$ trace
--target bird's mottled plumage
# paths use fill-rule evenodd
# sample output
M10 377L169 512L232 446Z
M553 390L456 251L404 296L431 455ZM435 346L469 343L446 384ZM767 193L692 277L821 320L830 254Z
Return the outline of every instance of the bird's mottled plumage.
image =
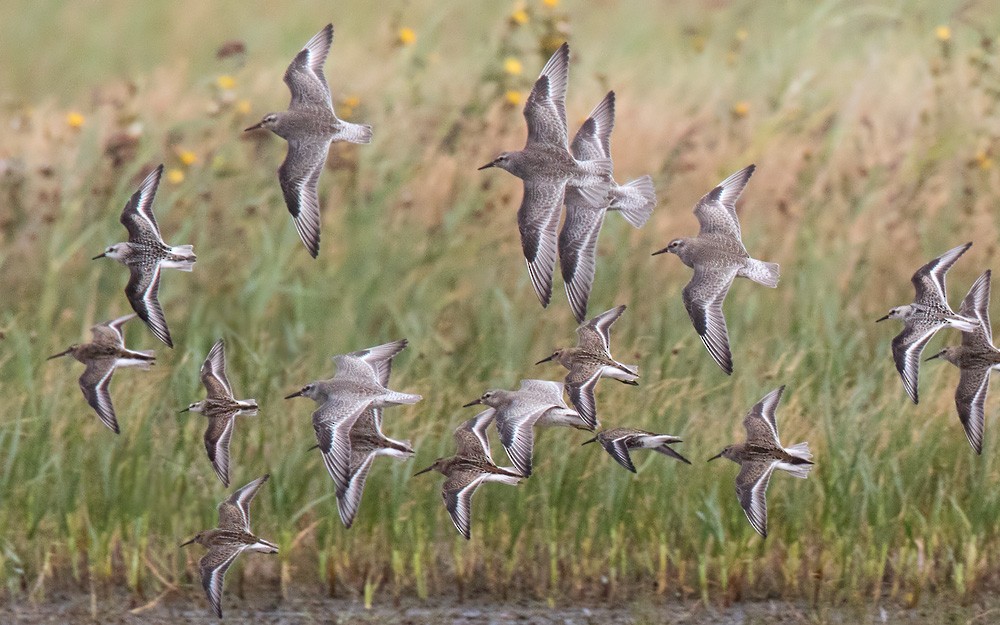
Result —
M623 364L614 359L610 352L610 328L626 309L625 304L604 312L577 328L578 342L576 347L558 348L548 357L535 364L540 364L547 361L557 361L569 370L565 382L570 399L580 416L592 429L599 425L594 390L599 379L603 377L615 379L626 384L637 385L638 370L636 366Z
M284 81L292 94L288 110L268 114L261 122L247 129L267 128L288 141L288 153L278 172L285 201L301 240L314 258L318 256L320 237L320 210L317 185L332 142L343 141L364 144L370 143L373 134L369 125L346 122L338 118L333 109L331 93L323 71L333 38L333 25L328 24L307 42L286 70Z
M368 408L358 419L350 431L351 456L346 487L343 492L337 495L339 515L345 527L350 528L359 508L368 474L374 461L378 456L383 455L404 459L413 455L414 451L409 442L395 440L385 436L381 429L382 408ZM336 470L336 465L332 462L332 453L323 455L324 461L330 471Z
M152 205L163 170L162 163L147 176L125 206L119 219L129 233L129 240L109 246L96 259L105 257L115 259L130 269L130 278L124 291L133 309L154 335L167 345L173 347L172 341L164 314L158 299L158 290L162 268L171 268L192 272L196 259L192 245L170 246L164 242L152 210Z
M960 368L960 377L955 396L956 408L970 445L977 454L982 453L985 421L985 405L989 387L990 373L1000 367L1000 350L993 346L989 310L991 270L987 270L977 279L964 299L959 311L960 317L976 319L976 329L970 332L963 332L961 345L947 347L928 359L942 358Z
M562 204L567 186L578 190L581 201L594 206L607 206L612 167L610 157L581 162L569 153L565 105L569 63L569 46L564 43L552 56L543 68L528 97L523 111L528 130L528 138L523 150L503 153L480 169L499 167L522 179L525 191L517 215L523 250L533 288L543 306L547 306L551 298L552 278L557 256L557 235Z
M593 426L584 421L576 411L569 408L563 398L564 384L556 382L539 380L522 380L518 390L491 389L466 406L478 404L489 406L492 410L491 418L495 419L501 442L508 456L521 475L528 477L532 472L532 457L535 426L564 426L593 431Z
M336 372L334 378L314 382L289 395L286 399L301 396L309 397L320 405L312 417L319 448L324 457L324 462L335 484L338 497L344 494L349 485L352 459L351 431L358 420L368 409L404 404L415 404L422 396L394 391L387 388L392 358L407 346L407 340L402 340L334 357Z
M471 503L473 494L482 483L489 481L517 485L524 476L512 468L498 467L491 458L486 428L495 416L492 408L483 412L459 426L454 433L456 452L453 456L438 459L429 467L417 473L418 475L434 470L441 472L447 478L443 484L442 495L446 507L457 530L468 540L471 536Z
M892 340L892 351L895 364L903 382L905 391L914 403L918 403L918 379L921 354L928 343L940 329L951 326L967 332L976 330L978 323L976 319L953 313L947 299L946 274L964 252L972 246L970 242L952 249L922 266L913 275L911 279L916 295L912 304L895 307L876 322L897 318L904 322L904 329Z
M200 370L200 378L207 392L206 399L191 404L181 412L189 411L203 414L207 419L204 442L207 455L217 475L225 486L229 487L230 451L230 443L237 416L255 416L259 410L255 399L236 400L226 373L226 363L224 341L220 338L212 347Z
M70 355L87 366L79 379L79 385L86 400L106 426L117 434L120 430L110 396L109 385L112 375L118 367L138 367L146 371L155 361L154 351L138 351L130 350L125 347L122 327L128 321L136 317L134 313L91 327L92 339L90 343L72 345L66 350L48 358L52 359L65 355Z
M765 286L776 288L779 278L778 264L756 260L750 257L741 240L741 231L735 208L735 204L755 169L753 164L728 177L700 200L693 211L700 224L700 231L697 237L674 239L668 246L653 254L675 253L685 265L694 268L693 277L683 290L683 300L692 323L715 362L728 374L732 373L733 365L726 322L723 312L723 303L735 277L745 277Z
M620 186L611 178L609 202L597 206L582 196L576 187L568 187L565 192L566 217L558 238L559 261L568 299L578 323L586 319L587 305L595 274L597 242L607 211L620 211L627 221L638 229L648 220L656 203L655 191L649 175ZM577 161L610 159L610 137L615 121L615 95L613 91L607 94L580 127L571 144L571 153Z
M799 443L788 448L782 447L778 435L775 412L785 387L781 386L768 394L749 411L743 421L747 437L745 442L728 446L711 460L722 457L742 465L736 479L736 494L750 523L763 537L767 537L767 514L766 491L771 475L775 469L783 470L798 478L806 478L813 465L807 443Z
M657 434L644 430L628 427L619 427L600 432L592 439L583 444L599 442L610 455L622 466L633 473L637 472L630 456L629 449L649 449L674 458L687 464L692 463L668 445L683 442L680 438L671 435Z
M221 600L226 572L239 554L247 550L273 554L278 553L278 546L253 534L250 527L249 505L264 482L270 477L266 474L238 490L218 506L219 522L216 528L199 532L195 537L181 545L182 547L193 543L197 543L209 549L199 561L199 566L203 587L212 609L218 618L222 617Z

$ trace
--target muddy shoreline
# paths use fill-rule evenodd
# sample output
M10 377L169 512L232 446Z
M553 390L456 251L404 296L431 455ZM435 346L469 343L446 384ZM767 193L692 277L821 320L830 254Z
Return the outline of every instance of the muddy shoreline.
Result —
M1000 600L962 605L948 600L928 601L926 606L913 609L890 606L847 606L815 607L780 601L745 602L726 606L706 605L700 602L636 601L613 605L604 604L551 606L537 601L499 602L486 598L461 601L445 598L427 600L403 599L396 605L389 601L366 610L361 600L343 599L304 599L281 600L265 593L249 593L245 598L230 597L224 602L225 620L229 622L280 625L311 623L410 625L502 625L511 623L549 625L634 625L672 623L692 625L817 624L901 623L919 625L953 622L990 623L1000 619ZM23 625L75 623L129 624L210 624L220 622L209 613L204 598L187 593L173 593L139 605L134 595L120 594L98 599L83 593L51 597L43 602L16 600L0 604L0 623Z

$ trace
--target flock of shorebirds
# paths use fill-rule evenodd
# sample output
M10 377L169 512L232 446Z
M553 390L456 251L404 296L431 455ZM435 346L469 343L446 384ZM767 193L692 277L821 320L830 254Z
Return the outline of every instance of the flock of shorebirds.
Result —
M608 92L569 143L565 107L570 48L564 43L545 65L523 108L529 135L523 150L503 153L482 168L499 167L522 179L525 190L517 219L530 280L543 307L550 303L555 262L559 260L571 310L579 322L577 346L558 349L536 364L553 361L568 369L564 382L525 379L516 390L490 389L468 404L486 408L454 430L455 455L439 459L416 475L435 470L445 475L442 497L457 530L470 538L472 495L483 482L517 483L531 475L535 427L562 426L597 432L587 443L597 442L625 469L636 472L630 453L646 448L691 464L671 446L682 441L679 437L626 427L599 430L595 386L602 377L637 385L638 367L618 362L611 354L610 329L627 308L622 304L583 323L596 270L596 243L607 211L619 211L633 227L643 226L657 202L649 175L620 186L613 181L609 139L614 123L615 94ZM387 407L421 401L421 396L388 388L392 359L408 345L405 339L334 357L335 376L307 384L285 398L306 397L317 402L312 417L318 448L335 486L339 514L346 528L353 524L372 463L380 454L405 459L415 454L409 442L391 439L382 432L382 413ZM126 348L121 328L137 315L157 338L172 348L171 334L157 296L162 268L192 271L196 260L192 245L171 246L163 241L152 207L163 165L147 176L120 214L129 241L110 245L100 256L115 259L131 270L125 293L135 313L92 327L93 341L73 346L51 358L68 354L87 366L79 381L84 396L106 427L120 432L108 387L114 370L123 367L150 368L155 353ZM963 343L935 354L962 369L955 403L974 451L981 452L984 408L990 371L1000 363L1000 351L993 346L988 314L989 270L975 283L956 314L946 302L945 273L972 243L955 248L921 268L913 277L917 300L884 316L904 320L904 331L893 340L893 354L908 395L916 402L920 352L937 330L949 326L963 331ZM320 212L317 184L332 141L370 142L371 127L338 120L323 70L333 37L333 25L326 25L295 57L283 78L293 95L288 110L269 114L247 131L265 127L288 141L288 153L279 170L280 186L300 237L313 258L319 254ZM699 200L693 211L701 226L697 236L676 239L654 254L673 253L694 272L683 292L684 305L709 354L727 375L734 370L722 302L738 275L774 289L779 283L779 265L751 258L743 244L735 204L755 170L752 164L725 179ZM805 479L813 465L807 443L784 447L780 441L775 414L784 386L767 393L744 417L745 442L728 446L717 455L740 464L735 491L752 527L767 536L766 488L776 468ZM219 527L201 532L184 544L199 543L209 549L199 562L203 585L214 612L220 617L223 576L236 557L245 550L276 553L278 546L256 536L250 528L249 504L269 475L243 486L219 505ZM213 469L226 488L230 483L230 444L237 417L257 414L257 401L237 398L226 374L225 344L221 338L209 351L200 372L207 396L182 410L203 414L207 420L203 443ZM492 459L488 430L492 422L512 466L500 468ZM567 213L559 232L563 204Z

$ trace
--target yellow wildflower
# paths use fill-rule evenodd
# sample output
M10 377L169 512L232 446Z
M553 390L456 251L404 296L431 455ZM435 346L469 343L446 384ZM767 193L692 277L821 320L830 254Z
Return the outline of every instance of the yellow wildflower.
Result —
M237 102L236 107L236 111L241 115L247 115L251 112L252 108L251 103L247 100L244 99Z
M542 4L548 8L554 8L559 4L559 0L542 0Z
M940 25L935 28L935 35L938 40L943 43L948 42L952 36L952 32L949 26L945 25Z
M193 152L189 150L177 149L177 155L179 160L185 167L189 167L197 161L197 155Z
M746 101L739 101L734 104L731 111L734 117L741 118L746 117L749 112L750 108L750 104Z
M504 97L506 103L511 106L517 106L522 103L523 98L522 93L517 90L507 90Z
M353 108L357 108L360 104L360 98L355 95L349 95L342 98L342 104L347 107Z
M523 68L521 63L517 58L509 57L504 60L503 66L506 73L512 75L516 76L521 74Z
M529 16L526 10L522 8L519 8L512 13L510 17L511 22L517 25L522 25L526 24L529 20Z
M405 46L412 45L416 40L416 33L412 28L406 27L402 27L398 30L397 37L399 44Z
M69 127L75 130L80 129L84 125L85 121L85 117L80 113L75 111L70 111L66 116L66 122Z
M184 181L185 177L184 173L181 169L177 168L173 168L168 170L166 176L168 181L172 184L179 184Z
M736 31L735 36L736 40L740 42L746 41L749 35L748 30L741 28Z
M980 169L985 170L991 169L993 165L993 160L988 152L984 150L979 150L976 154L974 159L976 164Z
M216 80L217 87L223 90L230 90L236 87L236 79L229 75L219 75Z

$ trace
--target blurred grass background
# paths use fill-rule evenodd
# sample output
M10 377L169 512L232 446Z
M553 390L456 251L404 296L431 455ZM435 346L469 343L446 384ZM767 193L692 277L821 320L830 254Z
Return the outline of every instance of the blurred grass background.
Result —
M872 321L913 296L908 277L924 261L968 239L976 243L951 272L953 304L983 269L996 266L1000 77L1000 12L988 2L615 2L409 2L277 5L240 2L47 2L0 4L4 72L0 73L0 416L0 576L8 596L44 600L59 588L128 587L137 605L181 591L197 594L196 553L175 546L215 521L215 506L226 494L203 455L201 418L174 413L202 396L197 369L213 341L224 336L236 395L259 399L261 416L239 422L232 442L234 488L267 471L273 476L254 504L254 529L283 548L278 558L248 557L229 574L233 593L259 583L284 596L322 592L377 603L410 596L532 597L559 603L585 598L692 598L715 602L767 597L915 605L927 594L968 599L1000 585L1000 467L995 402L990 400L984 456L971 453L953 408L957 370L933 362L923 369L920 406L909 404L890 358L891 328ZM598 385L598 411L605 426L632 425L682 436L691 467L639 453L637 477L566 429L541 434L533 477L517 488L486 487L476 496L471 544L458 537L439 499L440 479L409 476L452 449L451 429L476 413L458 408L490 386L512 387L524 377L561 379L562 369L530 364L576 337L560 285L549 310L540 309L528 283L514 220L521 183L504 173L474 171L501 150L520 147L525 133L520 104L548 53L565 38L573 48L568 110L572 133L608 88L619 95L612 149L619 182L652 173L660 202L648 226L637 232L613 215L603 231L591 312L629 304L612 337L618 359L641 364L642 386ZM43 359L86 337L90 325L128 312L123 267L88 259L125 235L117 216L145 170L161 161L168 169L154 207L167 242L193 243L200 259L193 274L166 273L160 293L177 349L165 349L136 321L127 330L130 347L158 351L154 371L121 370L110 387L123 432L116 438L93 416L77 389L78 363ZM419 453L411 462L376 462L355 527L347 532L337 517L331 481L313 451L312 404L280 397L333 371L329 356L401 337L412 342L394 366L392 388L423 394L424 402L386 413L386 433L413 441ZM320 185L324 224L320 259L310 260L290 223L275 176L286 146L278 137L240 132L289 99L281 74L301 45L329 20L337 30L326 70L340 115L375 126L372 146L335 146ZM752 161L759 165L740 206L745 242L753 256L782 263L782 285L774 292L740 280L726 304L737 372L729 379L712 363L687 319L679 294L691 273L673 257L649 257L672 238L697 232L692 204L718 181ZM732 491L736 465L699 463L742 434L740 419L754 402L780 383L789 386L777 415L785 444L808 439L818 464L807 482L777 477L770 486L770 536L763 542L747 523ZM217 58L225 42L240 42L246 52ZM934 345L959 338L945 331Z

